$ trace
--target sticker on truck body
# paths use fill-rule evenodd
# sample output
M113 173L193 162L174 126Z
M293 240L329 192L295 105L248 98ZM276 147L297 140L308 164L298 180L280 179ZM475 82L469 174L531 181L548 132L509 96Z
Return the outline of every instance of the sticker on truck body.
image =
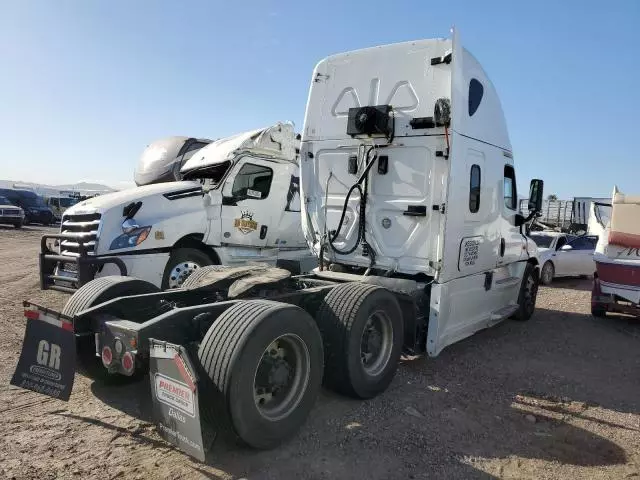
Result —
M484 239L482 236L475 236L473 237L467 237L462 239L460 247L458 267L459 271L474 269L479 258L480 248Z
M14 374L10 383L15 386L27 389L65 401L69 399L74 384L76 355L75 338L71 322L58 318L36 309L29 309L24 311L27 322L21 354Z
M234 227L244 234L249 234L257 229L258 223L252 219L254 214L248 211L242 211L240 218L236 218L234 221Z

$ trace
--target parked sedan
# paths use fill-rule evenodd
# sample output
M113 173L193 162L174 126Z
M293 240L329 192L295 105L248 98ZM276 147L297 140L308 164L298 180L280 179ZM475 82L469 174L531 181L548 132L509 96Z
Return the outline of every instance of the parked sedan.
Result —
M595 270L595 264L593 258L593 254L599 237L590 235L578 236L554 232L537 232L531 234L531 238L536 242L539 252L539 257L542 267L540 280L542 284L549 285L555 277L566 276L581 276L592 275Z

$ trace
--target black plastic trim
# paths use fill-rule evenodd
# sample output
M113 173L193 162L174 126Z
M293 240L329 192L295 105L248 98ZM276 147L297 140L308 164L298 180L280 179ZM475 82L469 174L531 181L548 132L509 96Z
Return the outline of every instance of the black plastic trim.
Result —
M176 200L196 196L202 196L204 193L202 187L192 187L190 188L168 193L162 195L169 200Z
M408 216L426 216L426 210L427 212L426 206L422 205L408 205L407 210L403 212L403 215Z

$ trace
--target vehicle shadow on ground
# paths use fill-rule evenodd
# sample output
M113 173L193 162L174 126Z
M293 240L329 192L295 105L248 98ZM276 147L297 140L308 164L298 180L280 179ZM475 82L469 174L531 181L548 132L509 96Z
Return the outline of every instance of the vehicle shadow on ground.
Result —
M48 228L50 227L33 226L30 226L24 225L20 228L17 228L12 225L7 225L3 224L1 225L0 226L0 230L7 230L19 232L20 231L37 231Z
M568 289L584 291L591 291L593 284L593 279L589 277L590 278L576 277L561 277L557 278L554 278L550 285L545 286L548 288L555 289Z
M148 445L155 448L166 448L167 444L163 441L152 438L144 434L146 431L145 425L132 429L118 426L93 418L74 414L63 411L57 411L52 414L63 416L67 418L86 423L113 431L114 435L110 441L114 440L120 436L131 436L136 442Z
M151 389L149 375L141 375L132 379L121 379L121 381L117 381L117 377L108 381L97 379L93 381L90 388L94 396L109 406L138 419L147 422L153 422L153 406L151 396Z
M627 459L625 451L601 433L607 429L619 429L635 433L640 431L635 424L621 424L605 420L599 407L617 412L637 414L640 410L640 387L634 362L624 361L635 357L640 346L640 322L623 316L612 316L605 319L595 319L589 315L538 309L533 319L526 323L506 322L495 328L489 329L448 348L427 367L423 360L406 366L405 375L412 386L403 386L403 404L416 410L425 418L421 423L407 422L407 428L421 429L422 422L438 426L438 437L443 442L452 444L462 457L491 459L526 458L579 466L625 465ZM496 442L495 435L508 440ZM497 368L488 375L486 368ZM616 371L611 371L611 365L617 365Z
M636 414L640 409L640 387L634 362L619 362L638 354L640 322L621 315L598 319L582 314L539 309L529 322L507 321L449 347L438 357L403 362L391 387L386 393L370 401L351 400L324 390L311 416L293 439L274 450L265 452L248 449L225 436L217 438L203 465L193 462L193 468L207 478L220 478L206 469L208 465L238 477L263 478L271 470L280 472L284 478L430 478L502 478L513 467L516 478L521 458L582 467L622 465L627 462L626 451L605 436L608 428L639 434L636 426L608 421L600 408ZM149 379L145 377L130 385L115 386L94 382L90 390L105 403L145 422L153 423ZM481 463L499 459L505 472L488 470Z

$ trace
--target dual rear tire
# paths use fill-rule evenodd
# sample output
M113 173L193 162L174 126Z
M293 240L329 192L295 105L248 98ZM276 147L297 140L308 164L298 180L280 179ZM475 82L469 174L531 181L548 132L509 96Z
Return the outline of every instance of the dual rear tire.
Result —
M330 388L355 398L370 398L384 391L393 379L401 352L403 340L403 325L401 311L395 296L383 288L372 285L349 283L333 288L322 302L315 321L302 309L297 306L263 300L239 302L228 309L213 323L200 345L198 352L199 363L211 382L207 398L213 399L203 413L214 425L251 447L263 449L272 448L293 435L303 424L315 403L322 381Z
M197 350L198 368L210 381L200 382L202 414L205 420L249 446L260 449L273 448L296 433L305 421L314 405L322 383L340 393L360 399L371 398L385 390L391 382L396 371L402 348L404 331L401 311L395 296L383 287L359 283L348 283L334 287L322 301L315 320L299 306L263 300L252 300L235 303L220 315L207 331ZM66 304L62 313L71 316L118 296L150 293L159 290L151 284L134 278L113 276L96 279L79 289ZM79 343L79 362L86 362L85 371L95 371L97 360L92 338L86 336L87 344ZM197 273L188 283L197 284L200 280Z

